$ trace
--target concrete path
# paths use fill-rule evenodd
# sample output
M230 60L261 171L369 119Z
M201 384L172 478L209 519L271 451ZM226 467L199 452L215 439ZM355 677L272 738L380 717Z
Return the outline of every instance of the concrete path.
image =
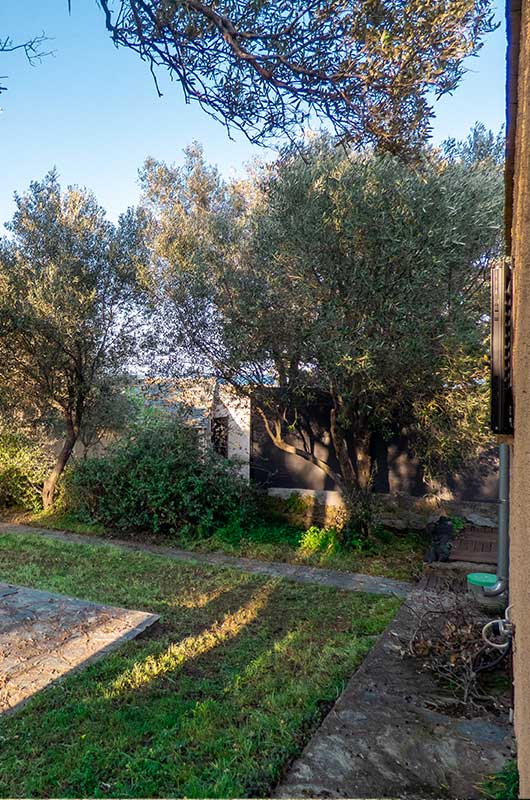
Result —
M150 613L107 606L19 586L0 583L0 714L17 711L35 693L68 674L103 656L137 635L158 620L158 616Z
M202 563L223 567L235 568L247 572L288 579L298 582L324 585L348 591L360 591L374 594L406 597L413 588L413 584L404 581L313 567L293 565L280 562L265 562L255 559L236 557L217 552L213 553L193 552L160 545L135 543L125 540L43 529L25 525L8 523L0 523L0 533L20 533L46 537L60 541L87 544L95 546L112 546L128 551L149 553L185 562Z
M415 610L424 609L427 598L436 605L442 599L439 593L418 590L413 592L367 657L301 755L291 766L273 795L279 798L404 798L410 800L425 800L429 798L450 798L454 800L471 800L482 797L476 786L487 776L499 770L514 753L513 731L508 719L508 712L498 716L486 713L479 717L469 718L455 715L451 697L446 696L430 674L419 671L417 660L400 656L400 639L407 640L417 620Z

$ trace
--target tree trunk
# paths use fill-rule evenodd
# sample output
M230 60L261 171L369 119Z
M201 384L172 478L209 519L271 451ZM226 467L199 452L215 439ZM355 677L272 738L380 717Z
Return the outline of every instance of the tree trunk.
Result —
M371 437L370 433L365 431L356 436L355 441L356 462L358 483L360 488L365 491L370 488L372 477L372 467L370 449L370 441Z
M352 459L344 431L339 421L340 397L334 396L334 405L330 417L330 431L333 444L344 482L343 497L349 514L350 520L358 533L365 537L369 537L373 522L371 487L371 479L372 475L370 451L370 433L361 427L357 415L352 415L352 420L354 440L354 459Z
M44 509L49 510L53 505L57 483L66 466L74 448L77 439L77 435L72 422L67 422L67 435L54 467L48 478L44 481L42 496Z
M336 407L331 409L330 418L330 432L333 445L340 468L342 477L345 485L354 491L357 484L357 476L350 455L346 438L342 429L338 421L338 413Z

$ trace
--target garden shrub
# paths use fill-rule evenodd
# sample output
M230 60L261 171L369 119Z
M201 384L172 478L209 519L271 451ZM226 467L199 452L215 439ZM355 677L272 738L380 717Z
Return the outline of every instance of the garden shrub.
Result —
M42 510L42 490L44 481L53 465L53 458L46 450L44 446L21 434L4 430L0 434L0 508L6 509L11 508L36 512Z
M330 554L340 551L342 546L340 533L334 528L320 528L317 526L312 526L302 534L300 541L300 549L308 553L325 553Z
M75 465L68 476L66 492L69 506L83 517L123 531L143 531L158 534L178 534L182 541L206 538L217 528L233 520L248 521L253 517L255 507L253 492L237 474L236 466L213 452L201 450L196 431L181 418L164 415L153 415L141 419L120 441L111 446L104 456L86 459Z

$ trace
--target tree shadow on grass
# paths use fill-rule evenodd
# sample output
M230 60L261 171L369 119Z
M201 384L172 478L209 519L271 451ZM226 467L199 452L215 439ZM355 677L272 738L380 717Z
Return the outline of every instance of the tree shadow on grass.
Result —
M307 609L307 598L298 587L271 581L251 588L234 612L224 610L237 599L226 592L209 605L210 623L187 637L173 637L168 628L159 639L133 642L114 655L37 697L19 716L0 726L5 743L0 754L0 793L4 796L75 796L114 797L179 796L198 797L261 796L269 790L285 764L299 751L322 716L322 707L334 700L341 682L372 643L351 635L352 620L341 619L341 609ZM359 644L357 654L337 657L330 643L329 627L334 621L336 634ZM30 760L12 772L22 741ZM310 593L317 604L322 589Z
M73 547L32 549L28 546L26 557L40 568L32 574L38 587L71 593L108 603L145 609L163 616L155 635L131 642L108 657L35 697L19 715L0 721L0 796L197 797L264 796L271 789L285 764L299 752L350 674L372 644L372 634L385 626L392 600L345 594L321 587L308 587L224 570L168 564L164 560L97 552L97 564L88 550ZM0 560L9 581L21 573L5 552Z

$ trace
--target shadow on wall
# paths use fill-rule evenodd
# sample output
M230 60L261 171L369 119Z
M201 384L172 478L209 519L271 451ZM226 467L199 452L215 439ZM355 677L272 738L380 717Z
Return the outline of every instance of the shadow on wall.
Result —
M443 483L431 483L426 480L422 466L413 452L406 435L395 436L388 440L379 435L373 435L371 443L371 458L375 468L374 491L381 494L394 494L420 497L434 493L442 498L470 502L497 502L498 466L496 448L484 452L474 467L457 474L449 475ZM285 452L276 447L268 436L260 416L252 408L250 454L250 478L268 489L319 492L334 492L339 490L333 479L316 466L297 455ZM326 409L318 408L313 411L315 436L315 454L333 468L338 466L330 436ZM303 448L303 441L294 433L290 433L287 442Z

